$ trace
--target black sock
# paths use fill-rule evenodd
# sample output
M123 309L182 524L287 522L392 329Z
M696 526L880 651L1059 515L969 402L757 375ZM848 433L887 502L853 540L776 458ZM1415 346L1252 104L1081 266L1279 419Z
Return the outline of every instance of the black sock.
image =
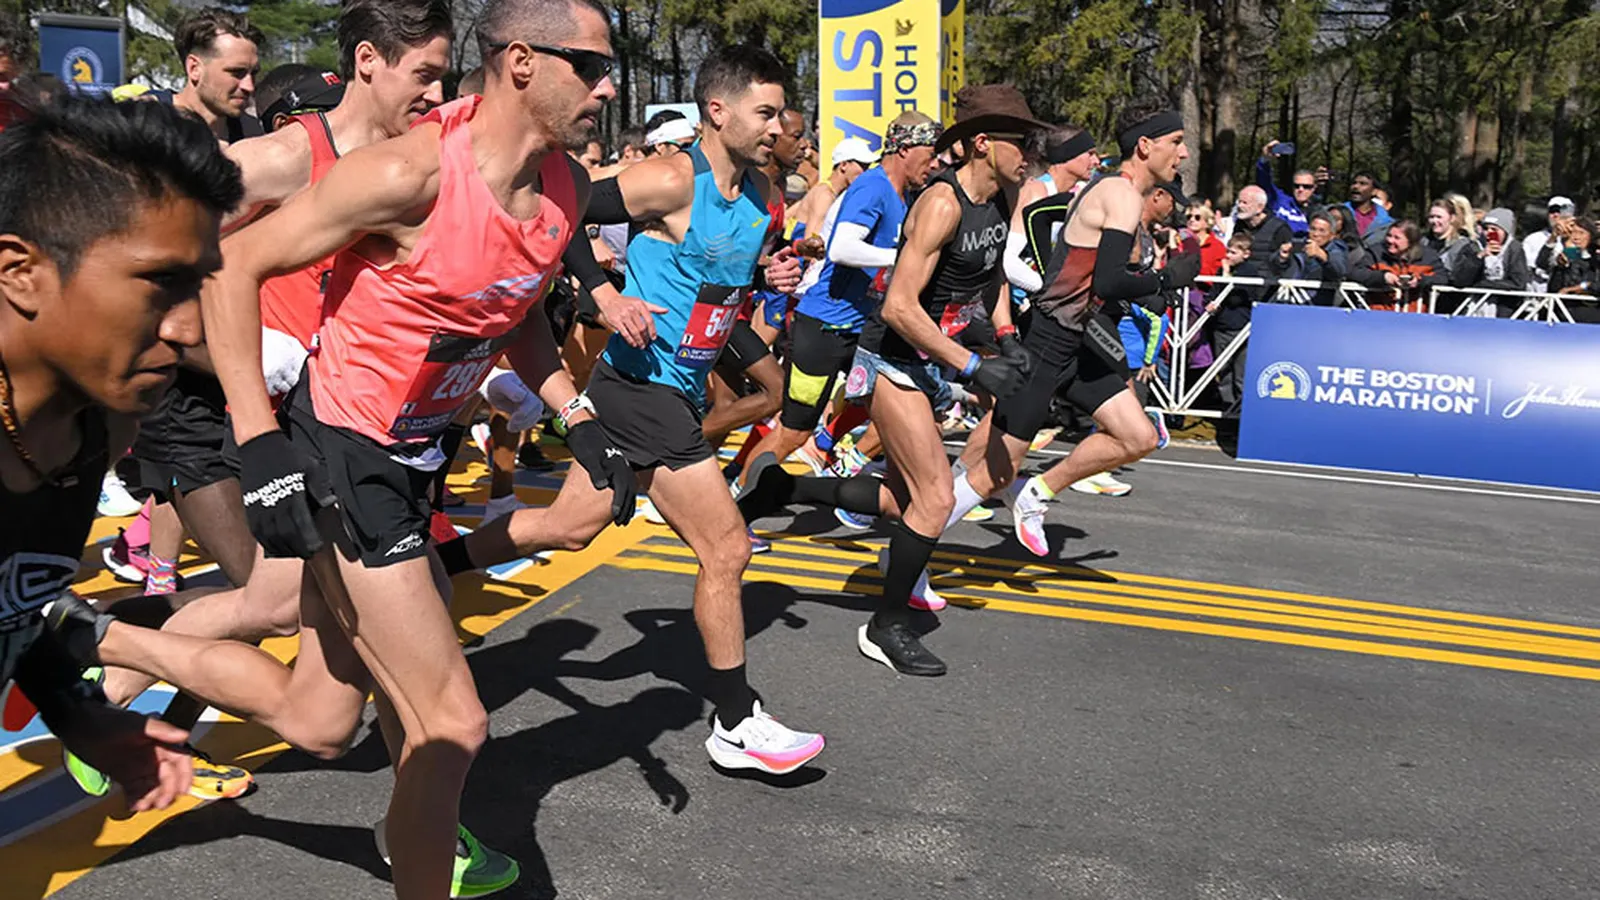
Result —
M802 503L821 504L859 514L877 516L881 511L879 496L882 480L870 475L860 475L848 478L807 476L795 479L792 495L793 502Z
M764 452L755 460L750 463L745 488L737 503L746 524L780 511L792 501L796 478L785 471L772 452Z
M472 571L479 568L472 563L464 537L458 537L436 546L436 550L448 576L453 577L464 572Z
M746 680L746 666L742 664L732 669L720 670L712 668L707 683L707 696L714 706L717 718L725 730L735 727L751 714L755 697Z
M178 693L169 703L162 716L164 721L183 729L192 729L198 722L208 704L185 693Z
M890 535L887 571L878 609L874 616L874 625L885 628L893 623L910 624L911 611L908 605L911 592L938 543L938 537L930 538L912 531L900 521L888 523L885 529Z
M441 511L444 507L444 499L447 479L456 455L468 430L468 426L452 423L441 432L439 446L445 461L435 473L432 487L434 508Z

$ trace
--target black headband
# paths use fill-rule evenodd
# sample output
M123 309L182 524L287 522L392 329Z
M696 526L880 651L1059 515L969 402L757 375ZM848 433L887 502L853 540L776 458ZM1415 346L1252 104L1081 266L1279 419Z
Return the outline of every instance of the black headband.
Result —
M1154 116L1150 119L1125 131L1118 136L1120 155L1125 159L1131 158L1141 138L1157 139L1171 133L1183 130L1184 126L1181 114L1171 111L1165 111Z
M1090 133L1086 131L1081 131L1046 155L1047 162L1051 165L1063 164L1085 153L1096 150L1096 142Z

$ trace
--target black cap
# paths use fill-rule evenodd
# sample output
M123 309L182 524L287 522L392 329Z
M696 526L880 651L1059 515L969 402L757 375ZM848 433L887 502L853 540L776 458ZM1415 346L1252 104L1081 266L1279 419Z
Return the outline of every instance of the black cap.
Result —
M261 112L260 118L264 126L270 128L273 120L281 114L332 110L342 99L346 87L336 73L325 71L312 71L297 77L282 94Z
M1154 187L1165 192L1171 197L1176 208L1182 210L1187 208L1191 202L1182 189L1181 176L1165 182L1158 182Z

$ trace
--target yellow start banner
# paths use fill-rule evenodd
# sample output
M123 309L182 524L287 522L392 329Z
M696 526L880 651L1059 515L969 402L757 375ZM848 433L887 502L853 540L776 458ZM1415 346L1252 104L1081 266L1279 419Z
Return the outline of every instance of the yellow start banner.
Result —
M875 150L880 149L887 122L911 108L948 122L947 105L964 78L964 0L819 0L820 117L821 158L826 160L837 142L847 137L864 138Z

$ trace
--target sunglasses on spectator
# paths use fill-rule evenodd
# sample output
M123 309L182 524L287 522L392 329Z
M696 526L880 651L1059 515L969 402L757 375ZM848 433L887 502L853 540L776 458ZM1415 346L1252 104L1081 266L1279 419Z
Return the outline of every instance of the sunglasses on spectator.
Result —
M1189 221L1204 221L1207 217L1202 213L1187 213L1186 219Z
M595 51L572 48L530 44L525 44L529 50L538 53L558 57L569 63L580 80L592 87L611 74L614 64L614 58ZM490 43L487 48L490 52L499 52L518 42L505 41Z
M1293 188L1297 190L1314 190L1316 186L1315 183L1301 183L1297 182L1293 184Z

